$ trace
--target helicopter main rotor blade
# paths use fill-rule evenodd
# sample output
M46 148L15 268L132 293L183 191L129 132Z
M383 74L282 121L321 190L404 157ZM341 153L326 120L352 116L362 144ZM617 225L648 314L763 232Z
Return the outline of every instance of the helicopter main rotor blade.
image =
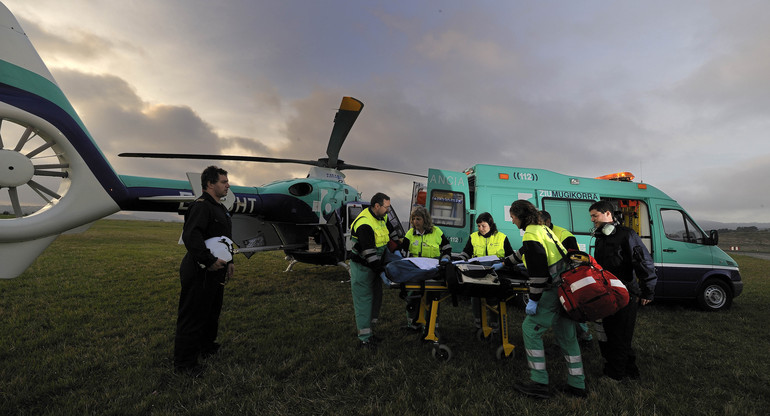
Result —
M323 167L329 167L326 158L315 160L302 160L251 156L229 155L186 154L166 153L120 153L119 157L151 158L166 159L217 160L243 161L254 162L279 163L292 163ZM333 169L342 170L355 170L378 171L428 178L426 175L398 171L365 166L348 164L339 159L337 166Z
M170 159L215 160L242 161L256 162L277 163L292 163L309 165L314 166L319 166L319 160L305 160L263 157L253 156L231 155L196 154L161 153L119 153L119 157L151 158Z
M398 171L378 168L365 166L347 164L342 161L341 160L336 169L341 171L342 170L358 170L375 171L386 172L419 177L427 178L427 176L419 174Z
M349 133L364 105L362 102L352 97L343 97L340 107L335 116L334 125L326 151L328 158L328 167L336 168L339 161L338 158L341 147Z

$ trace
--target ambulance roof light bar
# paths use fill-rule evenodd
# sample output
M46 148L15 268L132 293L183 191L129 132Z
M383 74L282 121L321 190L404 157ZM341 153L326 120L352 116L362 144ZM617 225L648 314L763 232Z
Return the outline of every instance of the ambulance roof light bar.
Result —
M632 173L628 172L617 172L619 173L614 173L602 176L596 177L595 179L611 180L618 181L631 182L635 177Z

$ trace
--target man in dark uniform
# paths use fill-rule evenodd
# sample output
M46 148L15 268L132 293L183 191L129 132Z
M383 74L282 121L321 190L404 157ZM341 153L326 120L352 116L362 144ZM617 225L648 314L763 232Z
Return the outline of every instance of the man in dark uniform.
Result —
M626 285L630 295L629 304L614 314L603 319L601 325L597 325L596 330L602 357L606 360L603 373L614 380L631 379L640 379L640 373L636 363L636 356L632 346L632 342L638 306L648 304L652 301L657 280L653 260L649 252L635 231L618 223L613 215L614 206L609 201L603 200L591 205L589 209L591 220L596 228L594 234L596 240L594 256L598 263L613 274Z
M226 170L210 165L201 174L203 194L190 205L186 213L182 237L187 252L180 265L181 290L179 303L174 352L174 365L176 370L196 376L201 375L202 369L198 362L199 355L205 357L216 353L220 345L215 342L218 330L218 323L223 300L223 290L226 279L232 276L234 269L233 263L217 257L207 248L205 241L210 238L224 236L232 239L232 225L230 216L226 208L220 203L220 199L227 195L229 184Z

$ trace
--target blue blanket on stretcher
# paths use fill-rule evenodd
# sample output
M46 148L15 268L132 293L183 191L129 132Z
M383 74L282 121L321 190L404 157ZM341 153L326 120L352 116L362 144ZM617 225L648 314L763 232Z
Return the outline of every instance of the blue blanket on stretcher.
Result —
M388 279L392 282L398 283L409 282L416 282L441 278L438 266L439 264L438 259L417 257L413 258L409 258L392 261L385 266L385 272Z
M428 280L440 280L444 278L441 274L439 267L439 260L434 258L416 257L402 258L399 254L391 253L387 253L385 259L387 263L385 267L385 277L391 282L397 283L410 282L418 282ZM452 263L466 263L471 262L491 266L493 262L497 262L502 265L497 257L493 256L488 256L471 259L468 261L456 261Z

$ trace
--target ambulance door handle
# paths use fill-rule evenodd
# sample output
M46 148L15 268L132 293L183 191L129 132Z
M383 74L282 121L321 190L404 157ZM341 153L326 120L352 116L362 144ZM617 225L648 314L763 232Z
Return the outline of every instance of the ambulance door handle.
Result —
M663 249L664 252L675 252L678 250L672 249Z

